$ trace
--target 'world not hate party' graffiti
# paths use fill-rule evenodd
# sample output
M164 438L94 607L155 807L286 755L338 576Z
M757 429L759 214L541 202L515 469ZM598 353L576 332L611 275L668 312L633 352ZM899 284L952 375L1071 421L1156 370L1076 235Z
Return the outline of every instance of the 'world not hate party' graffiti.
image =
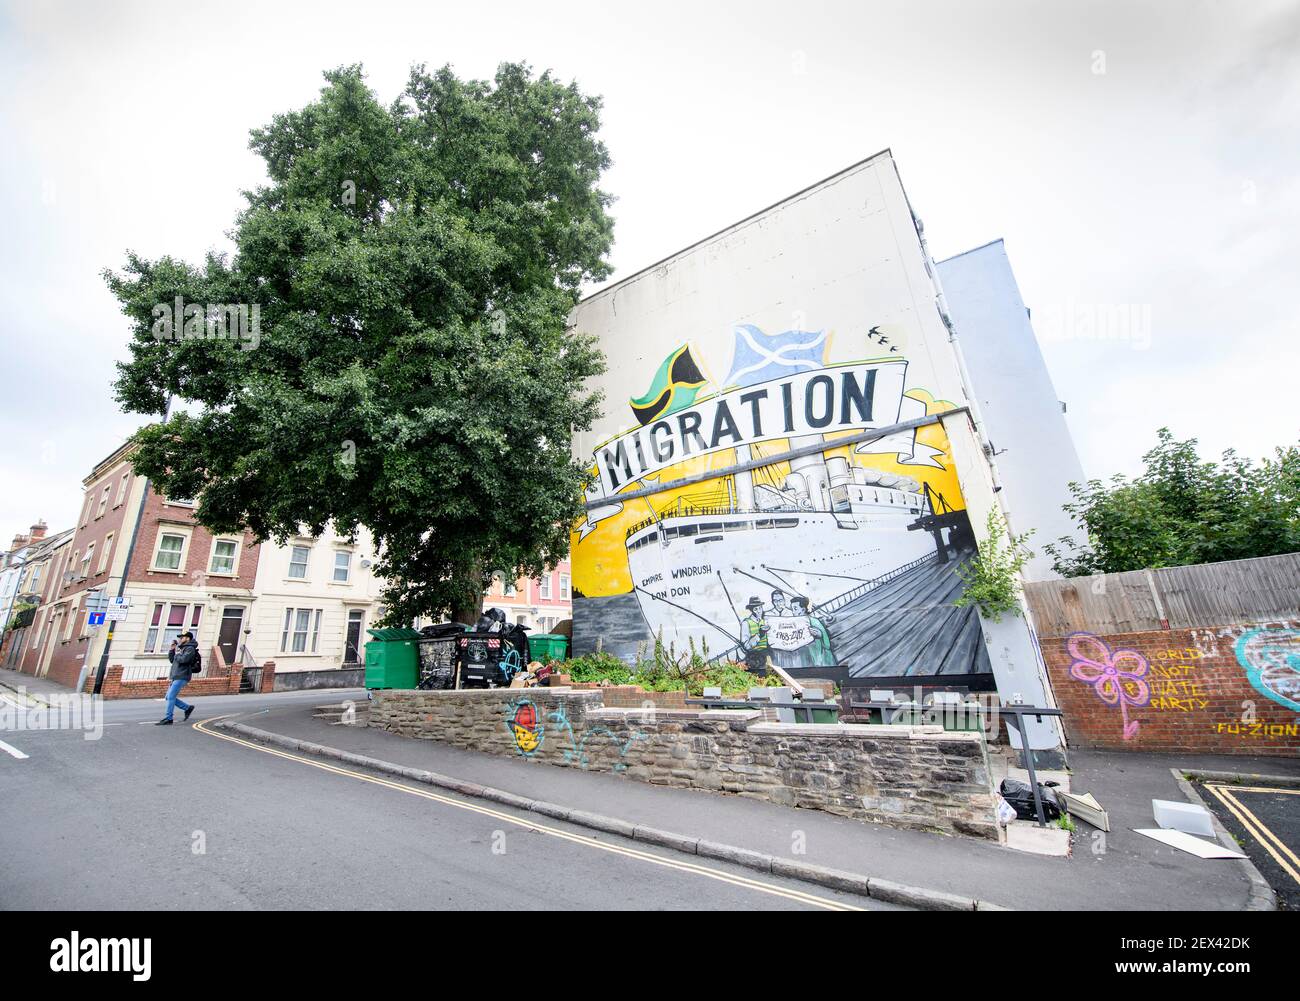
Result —
M1141 652L1126 648L1112 649L1106 641L1092 633L1081 632L1069 636L1067 646L1071 657L1070 676L1090 686L1102 703L1119 709L1123 740L1132 740L1140 731L1141 719L1130 719L1129 708L1182 713L1191 713L1209 709L1212 697L1196 674L1197 662L1207 657L1204 651L1193 647L1160 651L1157 664L1151 664ZM1256 628L1243 633L1234 646L1234 653L1250 684L1263 696L1292 710L1300 711L1300 631L1286 628ZM1249 706L1243 706L1243 719L1237 723L1215 723L1217 733L1247 737L1277 737L1300 736L1300 723L1273 723L1256 720Z

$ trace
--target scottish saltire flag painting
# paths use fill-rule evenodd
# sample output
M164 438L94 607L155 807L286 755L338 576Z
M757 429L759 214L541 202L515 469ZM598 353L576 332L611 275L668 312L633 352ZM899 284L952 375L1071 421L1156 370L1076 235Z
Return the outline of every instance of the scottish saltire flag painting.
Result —
M797 371L809 371L823 367L827 336L825 331L788 330L774 335L767 335L753 324L734 326L734 346L731 370L723 383L728 387L745 387L785 376Z

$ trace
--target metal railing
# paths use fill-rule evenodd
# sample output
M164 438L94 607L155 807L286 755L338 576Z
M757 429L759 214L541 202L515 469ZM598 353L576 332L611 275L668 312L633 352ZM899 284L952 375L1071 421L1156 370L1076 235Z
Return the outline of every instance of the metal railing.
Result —
M122 683L141 682L148 682L167 679L170 673L170 663L164 661L157 664L127 665L122 668Z

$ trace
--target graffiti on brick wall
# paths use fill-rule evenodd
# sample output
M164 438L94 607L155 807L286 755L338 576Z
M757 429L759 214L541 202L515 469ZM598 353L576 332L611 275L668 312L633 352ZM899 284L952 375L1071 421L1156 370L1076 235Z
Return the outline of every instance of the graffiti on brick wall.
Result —
M1235 654L1250 683L1260 694L1289 709L1300 712L1300 629L1263 627L1252 629L1242 634L1235 645Z
M647 738L643 732L635 731L624 738L602 725L584 727L580 735L575 729L563 704L545 715L545 723L537 706L531 699L523 698L507 704L505 722L515 749L522 756L531 757L542 747L549 724L554 724L557 734L567 739L567 746L563 746L561 753L565 760L585 769L589 765L591 755L603 747L612 748L618 759L612 763L612 771L623 771L626 767L625 757L633 743Z
M646 739L646 735L640 731L633 732L625 740L603 725L586 727L580 737L577 736L564 706L560 705L548 715L548 719L557 724L568 737L569 747L562 752L565 759L585 769L590 763L589 750L593 753L602 742L614 749L618 758L611 766L613 771L623 771L626 767L625 756L636 741Z
M1123 740L1131 740L1138 732L1140 721L1128 719L1128 707L1147 707L1151 700L1151 690L1147 679L1149 665L1145 657L1135 650L1124 649L1112 650L1104 640L1092 633L1080 632L1068 637L1068 649L1072 659L1070 673L1075 679L1091 686L1099 699L1105 704L1120 709Z
M531 700L522 699L507 704L506 724L517 751L524 756L532 756L541 746L546 732L540 720L536 705Z
M1160 650L1156 655L1156 663L1150 665L1150 680L1151 698L1149 704L1150 709L1189 713L1207 709L1210 704L1209 698L1195 674L1199 661L1207 656L1204 651L1195 647Z

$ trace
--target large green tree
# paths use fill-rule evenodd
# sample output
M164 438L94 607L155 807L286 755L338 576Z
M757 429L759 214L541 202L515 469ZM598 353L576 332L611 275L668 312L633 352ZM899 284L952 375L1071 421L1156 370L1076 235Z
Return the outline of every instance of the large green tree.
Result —
M599 183L610 157L598 137L600 100L524 65L502 64L493 81L460 80L448 69L413 68L403 95L385 107L368 87L359 65L328 72L318 100L251 132L250 147L264 159L270 182L249 193L232 233L233 254L210 254L201 266L128 254L124 269L104 275L132 324L131 360L121 365L115 393L125 410L160 415L171 397L189 403L137 433L136 467L168 494L198 498L197 519L218 532L250 527L258 537L280 539L332 523L345 534L365 525L376 536L390 623L425 614L472 621L492 573L535 575L564 557L587 475L569 452L572 432L589 428L599 406L583 382L603 369L602 355L591 339L565 326L583 281L605 277L613 227ZM261 336L222 337L220 327L198 320L178 339L161 338L157 306L184 303L257 305Z
M1046 546L1058 574L1074 576L1269 556L1300 551L1300 446L1277 447L1273 456L1257 464L1228 450L1217 463L1200 459L1195 439L1177 442L1169 430L1161 428L1156 446L1144 456L1144 472L1131 480L1117 474L1107 484L1099 480L1069 484L1075 500L1064 508L1085 526L1089 542L1081 547L1068 539Z

